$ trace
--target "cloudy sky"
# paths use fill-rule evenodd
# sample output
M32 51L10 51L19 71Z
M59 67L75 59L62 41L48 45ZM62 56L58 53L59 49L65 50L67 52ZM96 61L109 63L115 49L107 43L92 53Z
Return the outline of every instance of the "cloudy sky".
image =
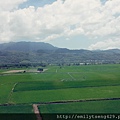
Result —
M66 47L70 49L89 49L93 50L98 49L108 49L119 48L120 50L120 0L1 0L0 3L0 43L14 42L23 41L29 41L46 42L58 47Z

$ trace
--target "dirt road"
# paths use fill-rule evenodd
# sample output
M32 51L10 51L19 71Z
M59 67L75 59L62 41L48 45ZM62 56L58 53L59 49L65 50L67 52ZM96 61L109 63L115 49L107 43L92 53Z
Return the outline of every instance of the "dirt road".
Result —
M42 120L42 116L41 118L37 105L38 104L33 104L33 108L35 115L36 113L37 120Z

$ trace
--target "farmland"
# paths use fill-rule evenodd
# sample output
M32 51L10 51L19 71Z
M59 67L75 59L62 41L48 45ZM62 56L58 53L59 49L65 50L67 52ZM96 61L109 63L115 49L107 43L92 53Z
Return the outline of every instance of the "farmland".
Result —
M40 111L40 113L120 113L120 77L120 64L106 64L104 65L91 65L71 66L48 66L43 69L47 69L43 72L36 72L34 71L38 69L36 68L22 68L18 70L17 68L13 69L1 69L0 72L0 113L33 113L32 103L33 104L38 104L38 107ZM10 70L14 71L15 70L19 72L9 72ZM25 73L19 71L25 71L23 70L27 71Z
M67 113L119 113L120 100L113 101L111 100L109 101L99 101L95 102L93 101L89 102L91 101L87 102L76 102L64 104L53 104L43 105L39 106L40 111L42 111L42 113L46 113L47 110L47 113L66 113L67 110Z

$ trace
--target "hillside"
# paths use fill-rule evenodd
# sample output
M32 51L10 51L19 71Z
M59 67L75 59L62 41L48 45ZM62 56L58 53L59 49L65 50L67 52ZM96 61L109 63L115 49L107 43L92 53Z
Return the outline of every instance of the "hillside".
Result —
M41 63L60 64L67 64L74 63L72 64L85 63L95 64L98 63L98 64L105 63L120 63L120 51L119 49L101 50L93 51L81 49L79 50L70 50L66 48L58 48L51 45L47 43L39 42L20 42L16 43L13 42L9 43L0 44L0 64L17 63L17 64L22 63Z
M55 47L50 44L42 42L12 42L8 43L0 44L0 51L18 51L27 52L41 50L39 49L46 50L54 50L58 48L56 47Z

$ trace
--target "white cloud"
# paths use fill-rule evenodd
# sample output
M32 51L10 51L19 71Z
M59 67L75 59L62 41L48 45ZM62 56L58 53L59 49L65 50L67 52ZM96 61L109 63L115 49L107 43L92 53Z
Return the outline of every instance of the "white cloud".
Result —
M120 48L120 39L109 39L107 40L98 42L94 44L93 44L90 46L89 47L90 50L102 49L106 50L104 49L111 49Z
M1 0L0 3L0 11L7 11L15 9L17 9L20 4L23 4L21 3L28 1L26 0Z
M64 36L65 38L69 38L73 36L84 35L88 37L97 38L101 37L110 39L111 36L117 39L120 35L120 0L108 0L105 4L101 4L100 0L65 0L63 3L63 0L58 0L52 4L43 6L44 7L38 7L37 9L33 6L29 6L28 8L20 9L15 9L19 6L18 5L28 0L9 0L9 2L6 0L0 2L1 13L0 14L0 42L5 42L13 40L30 39L30 40L43 41L47 41L55 39ZM94 49L97 44L101 44L102 41L90 46L91 49ZM116 40L115 43L117 43Z

